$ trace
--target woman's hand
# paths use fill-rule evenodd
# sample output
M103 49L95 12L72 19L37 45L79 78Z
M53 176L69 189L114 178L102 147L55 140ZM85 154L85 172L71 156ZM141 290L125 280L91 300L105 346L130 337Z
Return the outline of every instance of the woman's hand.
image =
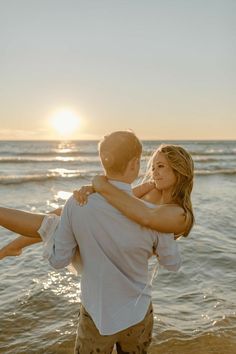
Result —
M83 186L78 190L73 191L73 195L76 200L79 204L79 205L83 206L83 205L87 204L88 198L89 195L95 192L95 191L92 185L87 185Z
M100 175L95 176L92 180L92 185L95 191L99 193L100 191L101 193L103 189L105 184L109 183L108 182L107 178L103 175L104 176Z

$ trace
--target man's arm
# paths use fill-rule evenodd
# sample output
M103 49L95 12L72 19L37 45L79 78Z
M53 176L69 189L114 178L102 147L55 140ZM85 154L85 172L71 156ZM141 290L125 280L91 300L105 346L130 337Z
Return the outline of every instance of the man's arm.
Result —
M70 264L72 260L76 250L77 244L72 228L71 219L71 213L74 201L72 196L67 201L63 209L61 216L60 221L53 235L45 235L47 236L41 235L44 242L44 249L45 247L44 255L48 260L52 267L58 269L63 268Z
M162 266L170 271L178 271L181 266L181 258L180 253L178 247L178 242L174 239L174 235L172 234L161 234L159 238L158 236L156 251L155 252L158 257L159 262Z

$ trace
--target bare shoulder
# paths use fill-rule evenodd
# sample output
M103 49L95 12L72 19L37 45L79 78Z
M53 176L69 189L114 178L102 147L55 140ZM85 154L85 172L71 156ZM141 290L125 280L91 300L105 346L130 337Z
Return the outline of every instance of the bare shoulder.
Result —
M180 206L176 204L163 204L165 205L160 205L158 206L154 209L153 210L154 215L161 217L162 217L166 220L170 220L175 223L176 223L181 226L181 227L185 225L186 219L186 214L183 208Z

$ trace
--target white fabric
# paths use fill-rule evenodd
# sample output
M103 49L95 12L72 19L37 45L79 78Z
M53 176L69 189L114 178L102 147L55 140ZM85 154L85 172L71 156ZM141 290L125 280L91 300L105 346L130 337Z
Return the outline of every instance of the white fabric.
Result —
M47 259L49 258L52 253L53 249L54 241L54 232L55 234L57 228L60 221L60 217L54 214L49 214L44 217L44 218L38 232L43 240L44 240L43 257ZM76 275L78 275L81 273L82 269L81 259L80 254L78 246L74 255L71 262L67 267L70 272Z

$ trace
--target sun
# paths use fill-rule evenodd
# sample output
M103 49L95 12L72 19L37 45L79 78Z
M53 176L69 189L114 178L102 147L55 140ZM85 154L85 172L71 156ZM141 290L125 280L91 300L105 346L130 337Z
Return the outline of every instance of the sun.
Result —
M77 129L78 129L80 124L80 120L76 113L71 110L60 110L52 115L51 120L51 124L54 129L60 136L65 137L69 137L75 133Z

